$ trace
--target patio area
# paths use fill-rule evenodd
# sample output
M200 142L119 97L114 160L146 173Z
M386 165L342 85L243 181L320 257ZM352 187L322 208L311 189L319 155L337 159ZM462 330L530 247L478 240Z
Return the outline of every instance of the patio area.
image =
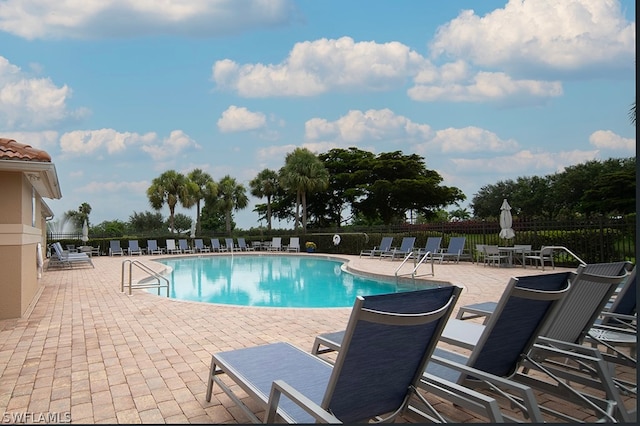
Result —
M53 269L44 272L41 281L42 293L30 312L21 319L0 321L0 413L4 413L3 422L16 422L16 415L26 415L28 423L36 423L39 416L48 416L48 422L101 423L246 423L247 419L219 388L215 388L211 403L204 400L212 353L279 341L288 342L309 351L317 334L344 329L351 308L308 309L239 307L173 300L138 290L130 296L120 289L122 257L93 257L95 268ZM562 271L564 269L496 268L463 262L435 265L435 277L425 276L426 280L446 281L464 288L458 306L481 301L498 300L510 277ZM338 256L349 260L349 268L371 274L393 275L400 262L348 256ZM483 422L487 420L427 394L427 399L453 421L462 423ZM134 258L150 265L159 256Z

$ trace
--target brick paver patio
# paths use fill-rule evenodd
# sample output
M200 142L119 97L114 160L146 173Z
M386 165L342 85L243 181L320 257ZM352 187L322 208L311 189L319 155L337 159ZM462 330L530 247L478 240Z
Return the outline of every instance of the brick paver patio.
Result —
M29 423L55 422L94 423L246 423L247 419L217 387L211 402L204 401L211 353L279 341L286 341L309 351L316 334L344 329L351 308L306 309L238 307L172 300L137 290L131 296L120 292L122 257L94 257L95 268L80 268L46 271L41 279L42 293L30 312L21 319L0 321L0 412L4 423L20 422L20 415ZM479 301L497 300L511 276L553 272L533 269L485 267L468 263L436 265L435 280L447 281L464 287L459 306ZM340 256L349 260L350 269L391 276L400 262L383 261L355 256ZM442 412L456 422L482 422L486 420L432 397L427 396ZM159 267L149 255L134 259Z

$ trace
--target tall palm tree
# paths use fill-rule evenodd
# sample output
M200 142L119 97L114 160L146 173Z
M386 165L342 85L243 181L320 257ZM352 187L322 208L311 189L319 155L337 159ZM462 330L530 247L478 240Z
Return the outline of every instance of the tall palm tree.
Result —
M254 196L260 198L266 197L267 201L267 226L268 230L272 230L272 208L271 204L272 198L276 193L279 185L278 180L278 175L275 171L268 169L263 169L254 179L250 181L251 193Z
M231 233L231 217L233 209L239 210L247 207L249 201L247 196L245 187L241 184L238 184L236 180L227 174L218 183L218 200L217 202L221 210L225 213L226 229L227 233Z
M160 210L165 203L168 205L170 213L169 217L171 232L174 232L174 224L175 208L179 201L184 208L191 208L195 203L195 199L192 194L195 192L193 188L195 184L187 179L184 175L173 170L170 170L163 173L158 177L153 179L151 186L147 190L147 196L152 207L156 210Z
M195 184L192 188L194 192L192 195L195 200L197 213L196 218L196 234L200 236L201 228L201 201L207 198L216 196L218 188L216 183L209 174L200 169L195 169L186 176L190 181Z
M297 229L301 221L302 227L306 232L307 222L307 202L306 195L310 192L317 192L327 188L329 181L329 173L320 159L314 154L306 148L297 148L292 152L286 155L285 165L280 171L280 182L288 191L296 193L296 208L294 229ZM302 206L302 213L300 216L300 206Z

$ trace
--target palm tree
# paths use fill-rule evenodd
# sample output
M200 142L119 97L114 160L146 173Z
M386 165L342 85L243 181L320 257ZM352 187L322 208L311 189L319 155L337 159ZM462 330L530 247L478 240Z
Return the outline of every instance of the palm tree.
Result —
M170 170L163 173L158 177L153 179L151 186L147 190L147 195L151 206L156 210L160 210L165 203L168 205L170 213L169 220L171 232L174 232L174 224L175 208L178 202L185 208L191 208L195 203L195 199L192 194L194 193L194 183L189 181L184 175L173 170Z
M186 176L196 186L192 186L194 192L192 195L195 200L197 213L196 216L196 234L200 236L201 228L201 201L207 198L217 196L217 184L209 174L200 169L195 169Z
M233 209L238 210L245 208L248 204L248 198L246 195L246 189L242 184L238 184L235 179L226 174L218 183L218 200L217 202L221 210L225 212L226 229L227 233L231 233L231 218Z
M266 197L267 201L267 226L268 230L272 230L272 214L271 205L272 197L276 194L279 185L278 180L278 175L275 171L268 169L263 169L254 179L250 181L251 193L254 196L260 198Z
M320 159L314 154L306 148L297 148L292 152L286 155L285 165L280 171L280 181L284 188L290 191L296 193L296 204L295 223L294 228L297 229L300 223L305 231L307 226L307 209L306 194L309 192L317 192L327 188L329 181L329 173ZM300 215L300 206L302 206L302 215Z

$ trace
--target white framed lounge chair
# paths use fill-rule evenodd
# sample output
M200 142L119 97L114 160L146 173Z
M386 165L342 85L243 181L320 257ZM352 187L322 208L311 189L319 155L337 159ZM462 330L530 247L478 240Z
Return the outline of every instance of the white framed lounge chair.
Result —
M238 237L238 246L241 251L255 251L255 248L252 246L247 245L245 238L241 237Z
M181 252L180 248L176 247L175 239L167 239L166 242L166 250L168 254L180 254Z
M282 249L281 241L281 237L273 237L270 246L268 247L268 251L281 251Z
M157 240L148 240L147 243L147 252L149 255L158 254L163 254L163 250L157 246Z
M300 251L300 248L299 237L291 237L290 240L289 244L287 247L287 251L298 252Z
M139 246L138 240L129 240L128 243L127 254L131 256L132 255L142 255L143 251Z
M455 263L458 263L460 259L466 257L471 257L465 253L465 249L466 237L451 237L448 246L446 250L441 252L442 260L448 261L451 260L455 261Z
M71 253L64 251L60 243L57 242L51 245L54 250L54 252L48 262L47 268L55 266L60 266L72 268L75 265L83 265L88 264L95 268L95 267L90 256L85 253Z
M212 238L210 239L211 243L211 250L214 252L226 252L228 248L221 246L220 242L218 238Z
M110 240L109 245L109 255L112 256L117 255L122 256L125 254L123 249L121 248L120 241L118 240Z
M380 252L380 260L387 258L391 260L395 260L397 258L403 259L409 255L412 254L416 238L417 237L403 237L400 248L393 248L388 251Z
M232 238L225 238L225 244L226 250L231 252L235 251L235 246L234 239Z
M201 253L208 253L210 252L210 248L204 245L203 239L199 238L195 238L197 239L194 239L194 247L196 252Z
M193 254L195 252L194 251L191 247L190 248L186 239L179 239L178 242L181 253L189 253Z

